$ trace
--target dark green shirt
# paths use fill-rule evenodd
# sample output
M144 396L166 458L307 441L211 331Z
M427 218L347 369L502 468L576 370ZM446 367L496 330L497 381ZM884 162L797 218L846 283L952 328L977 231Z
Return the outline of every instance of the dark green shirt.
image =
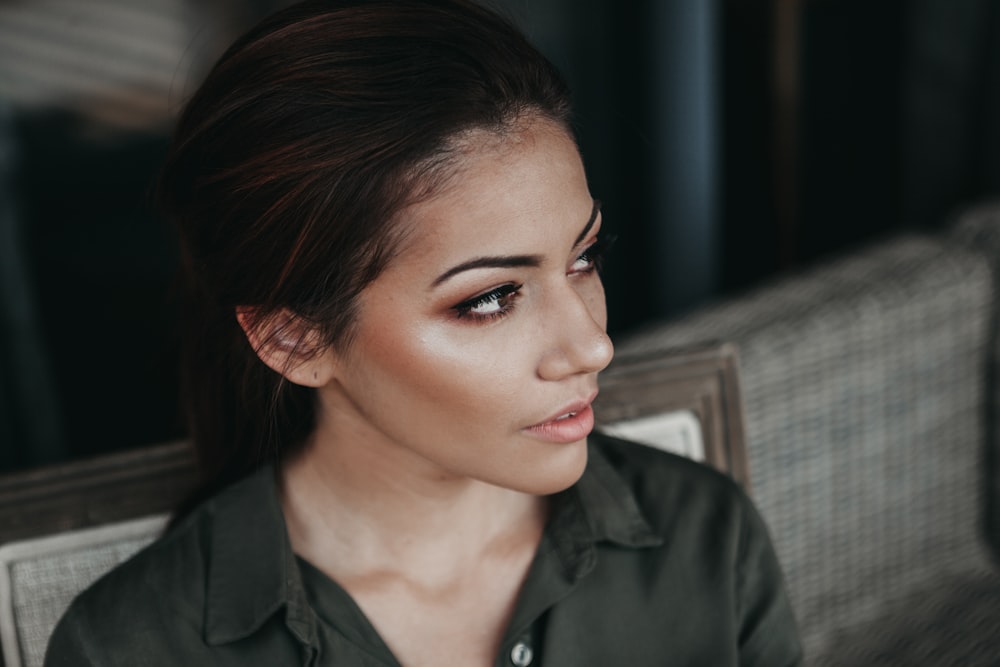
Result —
M526 579L495 665L562 667L731 666L783 667L803 664L796 628L765 526L744 493L730 479L699 464L645 447L594 435L586 471L577 484L552 498L550 521ZM272 469L265 469L216 495L161 539L79 595L58 625L49 645L45 666L118 665L130 667L180 665L256 666L313 665L382 667L399 665L359 608L341 587L292 553Z

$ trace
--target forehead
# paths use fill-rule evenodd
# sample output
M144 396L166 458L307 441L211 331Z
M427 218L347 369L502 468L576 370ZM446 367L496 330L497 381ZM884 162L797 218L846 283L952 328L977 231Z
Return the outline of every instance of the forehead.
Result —
M449 172L432 194L409 206L402 213L399 221L404 233L403 252L408 255L463 252L534 252L533 247L560 233L568 225L577 229L589 218L592 204L580 155L574 141L563 127L548 119L535 119L501 135L487 130L476 130L462 135L456 142L455 156L448 166Z

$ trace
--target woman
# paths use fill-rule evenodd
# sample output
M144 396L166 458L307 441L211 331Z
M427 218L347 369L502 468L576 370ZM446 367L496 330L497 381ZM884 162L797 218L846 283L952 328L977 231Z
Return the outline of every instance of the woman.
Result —
M598 373L612 358L600 277L601 213L589 190L569 122L568 90L550 64L503 20L466 0L378 0L371 2L308 2L283 11L252 30L225 54L183 113L161 184L163 207L179 227L189 304L186 370L191 425L206 473L205 501L178 519L164 538L87 591L68 611L49 645L48 665L631 665L794 665L800 660L793 622L765 530L746 498L723 476L672 456L591 434Z

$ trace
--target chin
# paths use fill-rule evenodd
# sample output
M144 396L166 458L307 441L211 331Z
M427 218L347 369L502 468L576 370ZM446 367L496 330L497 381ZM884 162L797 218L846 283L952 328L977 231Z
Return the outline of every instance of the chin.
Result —
M587 440L585 438L575 443L556 445L563 450L548 459L542 464L534 466L530 471L522 476L517 490L534 495L543 496L551 495L566 490L578 481L586 468L587 460Z

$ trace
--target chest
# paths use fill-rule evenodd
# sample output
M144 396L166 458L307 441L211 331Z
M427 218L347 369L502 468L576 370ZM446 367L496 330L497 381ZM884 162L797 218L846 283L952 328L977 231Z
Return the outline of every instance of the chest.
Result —
M496 575L437 589L397 581L380 585L356 587L352 594L358 605L379 636L403 667L490 667L494 665L501 643L517 601L520 579Z

